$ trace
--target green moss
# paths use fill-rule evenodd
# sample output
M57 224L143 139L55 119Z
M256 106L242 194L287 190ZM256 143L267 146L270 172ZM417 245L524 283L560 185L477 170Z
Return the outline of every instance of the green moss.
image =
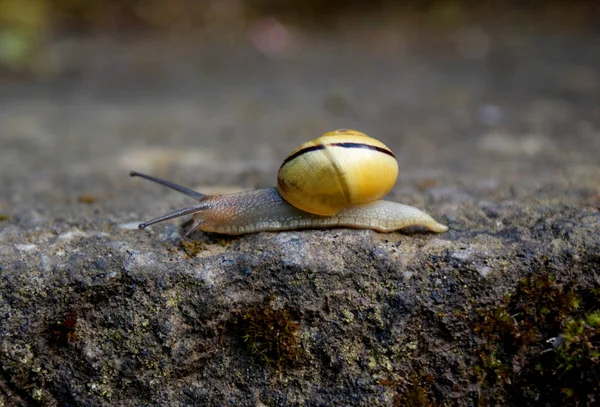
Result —
M558 375L566 380L565 385L560 391L568 398L573 398L583 394L598 394L600 390L600 310L585 315L580 318L569 321L562 336L563 343L557 349Z
M354 321L354 315L351 310L345 309L341 311L342 316L342 320L347 324L352 324Z
M266 365L282 365L296 362L301 354L299 335L300 324L294 321L289 309L274 309L267 300L266 302L240 312L235 316L235 330L247 346L253 355Z
M559 284L548 272L521 279L515 293L506 297L498 306L477 309L479 317L474 328L478 345L476 352L478 359L473 368L473 379L482 387L480 405L503 403L509 400L515 404L548 403L585 401L588 394L598 391L600 376L596 371L600 370L598 334L600 322L600 313L582 314L581 308L588 308L579 306L585 293L577 293L573 284ZM586 295L593 300L591 306L597 301L597 297Z
M32 392L32 399L39 402L43 400L43 390L38 388L34 388Z

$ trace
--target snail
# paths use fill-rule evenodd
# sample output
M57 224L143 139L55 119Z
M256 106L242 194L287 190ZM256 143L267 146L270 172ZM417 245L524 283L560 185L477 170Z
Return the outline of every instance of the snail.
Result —
M197 205L179 210L140 224L138 228L143 229L153 224L193 213L193 223L185 233L186 237L197 229L207 232L235 235L265 231L272 231L340 227L371 229L382 232L389 232L411 226L420 226L434 232L446 232L448 228L417 208L380 199L395 185L398 172L398 164L392 151L379 141L355 130L340 129L323 135L298 147L284 161L279 170L277 188L268 188L238 193L217 195L206 195L175 183L131 170L130 175L146 179L180 192L198 200Z

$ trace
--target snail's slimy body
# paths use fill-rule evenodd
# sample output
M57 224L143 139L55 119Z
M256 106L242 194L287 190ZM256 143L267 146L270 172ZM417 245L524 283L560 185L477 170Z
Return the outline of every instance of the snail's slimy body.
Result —
M339 227L376 230L382 232L389 232L412 226L420 226L434 232L446 232L448 228L434 220L431 216L416 208L398 203L382 200L367 204L349 205L333 216L323 216L311 214L298 209L284 201L276 188L267 188L237 194L209 196L200 201L206 204L206 208L194 214L194 224L186 233L187 235L197 229L208 232L236 235L264 231L274 231Z

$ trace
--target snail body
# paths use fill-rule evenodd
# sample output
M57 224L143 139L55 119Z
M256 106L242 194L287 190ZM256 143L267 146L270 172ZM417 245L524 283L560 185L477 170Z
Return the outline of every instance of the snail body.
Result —
M420 226L434 232L446 232L448 228L417 208L379 199L392 188L396 180L398 167L392 152L382 143L359 132L350 130L338 130L324 135L320 138L304 144L290 154L279 169L278 188L268 188L232 194L206 195L162 179L132 171L130 175L147 179L183 193L198 200L197 205L179 210L139 225L143 229L153 224L193 213L193 224L186 230L186 236L198 229L203 231L234 235L267 231L344 227L389 232L411 226Z

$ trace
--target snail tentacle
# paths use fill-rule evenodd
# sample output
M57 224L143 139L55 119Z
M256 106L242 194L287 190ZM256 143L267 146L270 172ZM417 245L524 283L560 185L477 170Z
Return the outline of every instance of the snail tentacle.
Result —
M205 203L201 203L201 204L190 207L177 210L168 214L164 215L143 223L139 224L139 229L144 229L149 226L161 222L190 214L195 214L201 211L209 208L210 206Z
M167 187L199 200L203 199L206 195L203 194L186 187L173 183L173 182L162 179L135 171L130 171L130 177L138 177L149 180Z

